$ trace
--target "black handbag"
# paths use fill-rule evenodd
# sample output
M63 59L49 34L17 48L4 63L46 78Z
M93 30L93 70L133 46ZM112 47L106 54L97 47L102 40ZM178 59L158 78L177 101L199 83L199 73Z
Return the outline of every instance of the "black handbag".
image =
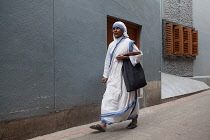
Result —
M141 88L147 85L145 77L144 71L140 63L137 63L134 67L130 61L130 59L124 59L123 61L122 72L124 79L125 84L127 89L127 92L135 91L140 88ZM129 52L132 52L133 50L133 45L134 41L131 41L129 45Z

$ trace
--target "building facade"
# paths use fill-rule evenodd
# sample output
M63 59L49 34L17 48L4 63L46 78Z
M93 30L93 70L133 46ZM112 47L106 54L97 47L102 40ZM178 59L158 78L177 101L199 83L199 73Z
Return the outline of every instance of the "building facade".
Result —
M210 2L206 0L202 1L190 0L163 0L162 3L163 11L162 9L163 27L163 53L162 68L162 72L163 72L174 75L186 77L198 77L199 80L204 81L209 85L209 77L208 77L210 73L209 65L206 65L210 57L210 56L206 54L210 51L208 39L206 38L209 38L209 29L208 25L209 21L206 19L208 19L208 15L204 14L209 12L209 10L206 5L210 5ZM189 29L192 31L196 31L198 32L197 37L197 54L188 56L184 55L178 56L175 55L171 56L165 55L166 51L166 29L166 25L167 23L171 24L174 26L181 26L185 29Z
M166 49L165 50L167 43L167 36L166 29L167 24L171 24L173 29L171 30L174 30L175 26L179 26L193 30L195 30L193 27L193 13L192 0L163 0L163 49L163 54L165 53ZM196 58L196 56L186 56L181 54L176 56L175 52L172 52L172 55L163 55L162 68L162 72L163 72L174 75L181 76L186 76L188 77L193 76L193 70L194 62ZM183 45L183 41L182 39L182 43ZM172 46L173 48L176 46ZM171 34L174 35L174 33ZM171 37L174 38L174 36ZM185 47L183 46L182 46L180 47Z
M23 139L33 137L79 125L95 121L100 120L100 105L103 94L105 90L105 85L101 83L104 62L107 46L107 29L107 22L108 18L125 21L131 24L139 26L139 44L140 48L144 53L144 58L142 62L145 72L148 84L140 94L141 106L143 107L158 104L160 103L161 85L161 77L160 72L161 68L162 40L162 29L160 13L161 1L159 0L148 1L142 0L135 1L107 0L82 0L78 1L70 0L57 1L53 0L25 0L20 1L10 0L2 0L0 7L0 28L1 32L0 39L1 54L0 57L1 61L0 74L1 83L0 88L0 111L0 123L1 139L11 138L18 139Z
M210 54L209 56L210 48L210 39L209 41L210 35L210 26L209 28L210 19L209 21L210 15L206 13L209 13L210 11L208 7L208 6L210 3L210 1L206 0L201 1L193 0L193 25L199 32L199 37L198 35L199 43L199 54L194 62L194 66L193 68L194 72L194 76L203 79L209 83L210 83L209 77L210 73L210 65L208 64L208 60L210 60Z
M198 0L138 0L134 1L118 0L64 0L60 1L50 0L24 0L20 1L10 0L1 0L0 9L0 44L1 50L0 61L1 65L0 70L0 139L25 139L57 131L71 127L88 123L100 120L100 106L105 87L101 82L105 57L108 44L112 38L110 35L110 28L113 22L119 20L124 21L129 29L130 37L135 40L144 54L142 65L145 71L146 78L148 85L142 89L139 94L140 106L145 107L161 103L161 72L184 77L205 76L207 83L210 70L208 63L210 49L209 45L210 31L208 14L210 11L207 5L209 4L208 0L196 1ZM168 25L174 28L178 26L184 29L189 28L191 31L198 30L198 55L168 55L167 48L167 34L166 30ZM188 54L187 51L182 54Z

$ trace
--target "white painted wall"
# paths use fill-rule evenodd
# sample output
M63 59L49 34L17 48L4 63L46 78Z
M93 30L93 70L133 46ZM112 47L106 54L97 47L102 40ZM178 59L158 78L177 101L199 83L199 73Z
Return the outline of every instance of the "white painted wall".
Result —
M199 31L199 54L196 58L194 65L194 76L209 76L210 74L210 34L210 7L209 9L210 4L210 0L193 0L193 25L195 28L195 29Z

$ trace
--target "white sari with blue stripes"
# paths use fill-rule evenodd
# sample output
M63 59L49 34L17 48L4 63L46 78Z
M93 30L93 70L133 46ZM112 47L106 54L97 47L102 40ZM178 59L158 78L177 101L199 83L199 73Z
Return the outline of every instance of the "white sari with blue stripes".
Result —
M127 92L122 73L122 68L123 62L122 60L118 60L117 61L116 56L129 52L129 42L132 41L128 38L123 38L121 37L110 43L107 53L105 61L104 69L104 73L103 75L106 79L108 77L105 94L104 92L101 108L101 121L107 123L105 124L110 124L119 122L124 121L130 119L138 118L139 106L137 92L135 91L131 92ZM137 52L138 51L142 53L139 55L133 56L129 56L131 62L135 67L135 64L139 63L142 58L143 54L137 47L134 43L133 47L133 51ZM113 54L112 56L113 49L114 50L115 50ZM120 43L116 46L116 45L117 43Z

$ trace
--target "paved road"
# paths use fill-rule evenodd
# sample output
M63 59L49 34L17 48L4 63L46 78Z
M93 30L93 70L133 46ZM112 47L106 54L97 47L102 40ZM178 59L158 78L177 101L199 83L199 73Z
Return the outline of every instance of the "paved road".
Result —
M140 110L140 114L138 127L132 130L125 129L129 121L111 125L107 131L108 132L97 132L93 130L89 129L89 126L100 122L97 122L86 125L76 127L43 136L34 138L33 140L210 140L210 90L186 97L170 102L150 107L145 108Z

